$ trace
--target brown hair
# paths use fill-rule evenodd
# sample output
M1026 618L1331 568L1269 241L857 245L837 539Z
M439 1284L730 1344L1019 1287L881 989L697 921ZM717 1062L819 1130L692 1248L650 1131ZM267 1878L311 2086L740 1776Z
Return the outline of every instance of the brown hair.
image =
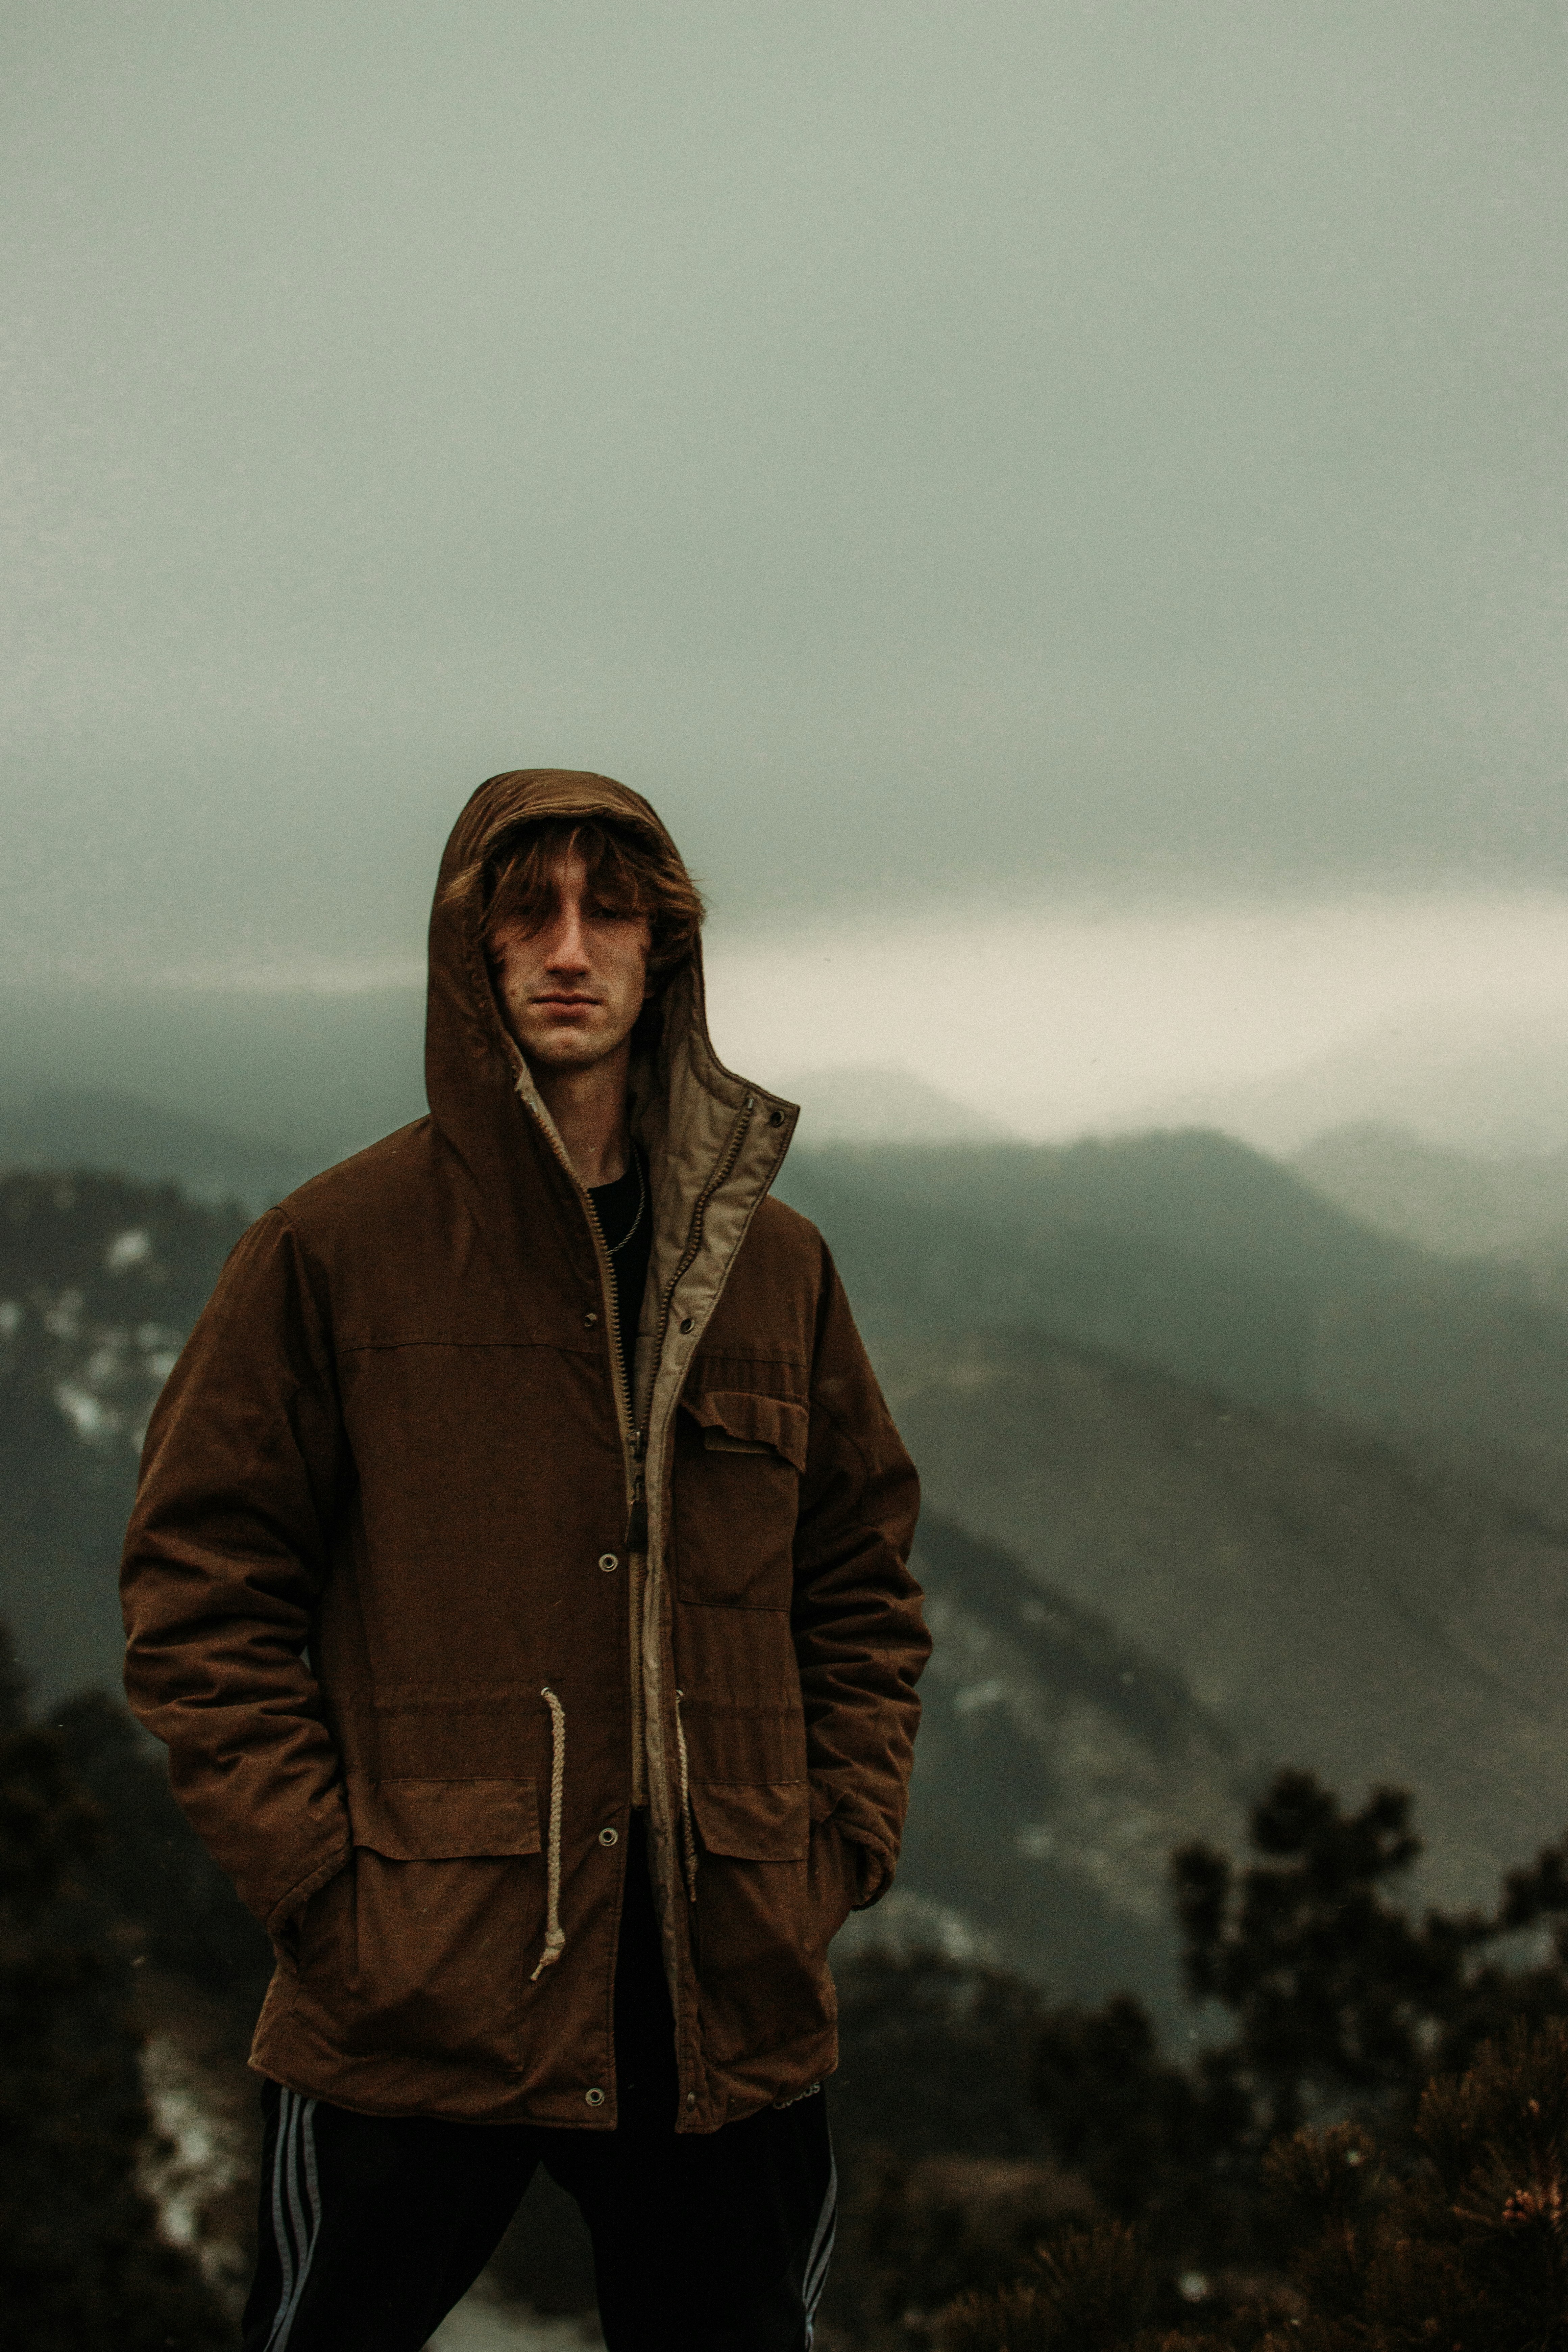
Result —
M652 937L648 968L650 978L661 978L689 956L700 934L705 910L702 896L674 847L616 822L595 819L546 819L519 826L492 849L480 872L481 934L487 950L498 929L514 921L530 932L548 919L556 901L556 872L562 859L574 848L584 858L588 891L602 907L617 915L648 917ZM475 879L471 867L450 885L448 898L466 897Z

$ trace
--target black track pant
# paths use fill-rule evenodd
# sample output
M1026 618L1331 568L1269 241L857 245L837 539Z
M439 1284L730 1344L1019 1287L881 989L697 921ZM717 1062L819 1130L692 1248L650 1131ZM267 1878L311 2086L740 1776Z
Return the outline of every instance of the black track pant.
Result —
M824 2097L818 2095L702 2135L677 2135L673 2034L644 1871L631 1870L616 1993L619 2126L612 2133L363 2116L267 2083L262 2092L265 2124L258 2269L244 2318L243 2352L418 2352L492 2254L539 2164L579 2202L592 2240L601 2319L609 2352L806 2352L834 2241L836 2186Z

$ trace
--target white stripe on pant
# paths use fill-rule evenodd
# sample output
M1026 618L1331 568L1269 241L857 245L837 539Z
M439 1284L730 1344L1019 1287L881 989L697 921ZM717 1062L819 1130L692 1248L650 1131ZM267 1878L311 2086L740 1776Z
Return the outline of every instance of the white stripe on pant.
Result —
M824 2203L807 2260L803 2292L805 2307L806 2352L811 2352L814 2337L816 2310L825 2286L836 2241L837 2206L837 2177L836 2159L830 2159L831 2168Z
M286 2352L299 2305L306 2284L321 2227L321 2202L314 2138L314 2117L317 2102L284 2087L281 2092L274 2158L271 2205L274 2239L282 2276L278 2311L266 2352ZM300 2200L309 2207L308 2222Z

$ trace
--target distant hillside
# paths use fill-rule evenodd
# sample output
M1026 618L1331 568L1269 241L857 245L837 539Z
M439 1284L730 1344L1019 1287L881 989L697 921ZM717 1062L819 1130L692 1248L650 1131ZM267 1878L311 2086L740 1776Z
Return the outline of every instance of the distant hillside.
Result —
M925 1589L936 1648L922 1687L923 1713L905 1848L891 1914L868 1914L862 1935L878 1940L908 1906L961 1918L991 1953L1047 1980L1062 1997L1089 1997L1132 1982L1173 2019L1180 2008L1169 1927L1165 1865L1172 1844L1196 1834L1229 1839L1238 1831L1247 1767L1225 1723L1198 1702L1182 1673L998 1546L930 1507L923 1517L913 1565Z
M1005 1667L947 1664L946 1674L1030 1693L1056 1743L1055 1853L1136 1913L1155 1900L1165 1848L1247 1774L1273 1762L1302 1763L1352 1793L1381 1780L1416 1789L1435 1842L1428 1885L1447 1902L1483 1896L1506 1855L1562 1832L1568 1799L1568 1528L1551 1525L1438 1463L1395 1451L1306 1408L1265 1413L1038 1334L882 1337L877 1365L935 1512L1013 1555L1037 1584L1046 1626L1065 1603L1110 1627L1128 1648L1128 1706L1012 1638ZM994 1634L1019 1610L969 1571L957 1605ZM1163 1680L1146 1686L1131 1653L1158 1664Z
M1357 1221L1279 1165L1226 1138L1199 1130L1047 1148L1015 1145L799 1150L787 1161L780 1190L824 1228L868 1329L1036 1328L1101 1348L1258 1406L1310 1403L1387 1433L1436 1443L1505 1478L1513 1460L1544 1465L1553 1479L1568 1463L1568 1316L1480 1267L1448 1263Z
M931 1583L942 1646L932 1675L907 1885L917 1899L959 1914L1000 1951L1086 1995L1131 1979L1155 1999L1173 2000L1153 1831L1142 1837L1142 1867L1105 1869L1097 1826L1103 1808L1155 1807L1162 1828L1231 1827L1229 1741L1180 1678L1080 1601L1047 1592L1005 1553L932 1515L921 1533L921 1569ZM192 1205L173 1190L103 1176L16 1173L0 1180L0 1615L14 1626L22 1663L45 1706L88 1685L118 1690L122 1653L115 1575L142 1430L160 1384L240 1227L235 1213Z
M122 1650L115 1579L142 1429L159 1389L245 1221L235 1212L194 1205L172 1187L142 1186L116 1177L15 1173L0 1178L0 1614L16 1638L23 1664L46 1702L89 1685L119 1689Z
M316 1166L342 1157L418 1116L425 1108L423 1076L424 983L355 989L44 984L0 983L0 1096L17 1102L44 1090L112 1097L126 1090L241 1136L276 1139L289 1159L326 1147Z
M1318 1194L1380 1230L1448 1256L1523 1257L1556 1242L1568 1243L1568 1151L1491 1160L1436 1147L1397 1127L1365 1123L1334 1129L1320 1136L1293 1156L1290 1166Z
M254 1214L342 1153L295 1148L188 1117L131 1093L36 1089L18 1098L0 1099L0 1169L74 1170L112 1172L147 1182L176 1181L193 1199L239 1202Z
M1258 1405L1308 1402L1385 1432L1439 1443L1538 1499L1568 1498L1568 1242L1544 1244L1515 1270L1442 1259L1352 1214L1296 1173L1224 1137L1198 1130L1044 1148L1006 1141L811 1145L808 1116L780 1186L828 1233L866 1321L1052 1329ZM360 1139L348 1135L311 1150L183 1116L130 1095L41 1091L0 1106L0 1167L72 1166L179 1182L199 1199L239 1201L250 1214ZM865 1073L837 1073L859 1118L912 1118L919 1108L901 1080L882 1101Z

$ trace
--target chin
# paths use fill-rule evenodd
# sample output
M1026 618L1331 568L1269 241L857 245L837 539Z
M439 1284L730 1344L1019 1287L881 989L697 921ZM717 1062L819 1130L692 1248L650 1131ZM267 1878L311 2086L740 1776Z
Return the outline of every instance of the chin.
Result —
M524 1056L547 1070L561 1071L591 1067L614 1048L600 1039L584 1035L563 1035L557 1033L523 1045Z

